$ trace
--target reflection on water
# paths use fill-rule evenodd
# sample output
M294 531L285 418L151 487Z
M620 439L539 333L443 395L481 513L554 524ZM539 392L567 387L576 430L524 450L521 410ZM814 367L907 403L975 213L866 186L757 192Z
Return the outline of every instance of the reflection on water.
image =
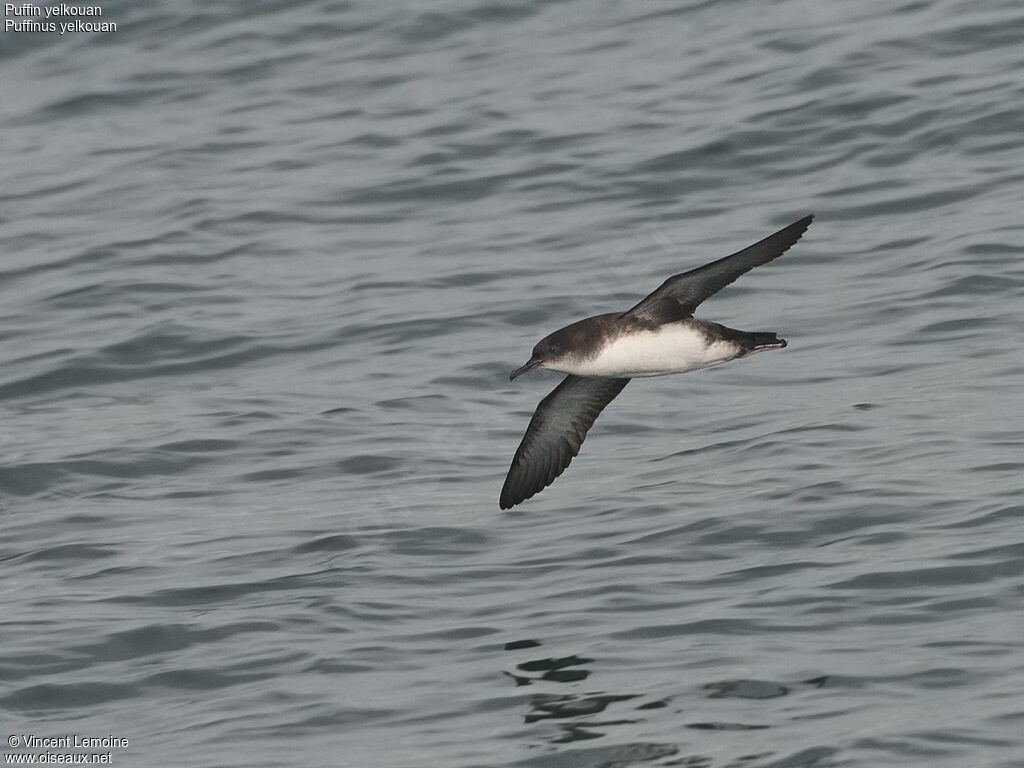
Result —
M571 655L563 658L545 658L521 663L517 665L517 669L526 672L540 672L540 679L558 682L573 682L586 679L591 671L583 669L573 669L572 667L582 666L590 663L594 660L588 658Z
M669 759L658 764L666 766L684 766L688 768L708 768L711 764L706 758L673 758L680 751L676 745L664 743L634 742L605 747L585 748L559 751L530 758L510 764L507 768L624 768L628 766L654 762L665 758Z
M613 705L639 698L640 694L617 694L600 691L581 693L532 693L527 702L529 710L524 717L525 725L549 720L557 725L559 730L549 741L553 743L564 743L596 739L606 734L608 728L618 725L637 723L636 717L611 717L607 719L593 719L594 715L602 714ZM543 657L521 661L515 665L515 672L505 671L505 675L514 680L517 687L543 683L573 684L584 681L592 674L592 670L582 668L593 663L593 659L572 654L564 657ZM505 645L506 651L539 647L541 643L532 640L510 642ZM638 708L653 708L649 705Z
M763 699L781 697L789 693L790 689L782 684L756 680L737 680L716 682L707 684L703 687L708 693L709 698L734 698Z
M826 675L795 682L781 682L757 679L740 679L713 681L697 686L712 711L722 713L719 702L735 700L733 710L744 715L747 720L711 719L690 720L694 707L673 706L673 697L652 698L642 693L612 692L605 690L575 690L594 673L594 659L575 654L562 656L541 656L516 661L513 671L502 671L518 687L555 684L564 689L530 693L527 698L523 724L542 727L533 733L547 746L594 741L613 734L618 727L639 725L652 716L666 716L678 719L677 727L699 732L747 732L768 731L774 727L769 718L781 716L773 701L799 691L808 692L825 688L831 676ZM602 768L656 762L661 765L711 768L717 764L711 756L695 754L681 755L682 745L663 743L633 743L603 748L578 749L545 756L513 764L524 766L592 766ZM836 750L830 747L813 747L780 758L776 749L751 752L721 764L723 768L827 768ZM544 645L535 638L505 642L504 651L531 651ZM766 702L761 710L766 722L753 722L758 707L751 702ZM543 729L544 725L555 726L555 730Z

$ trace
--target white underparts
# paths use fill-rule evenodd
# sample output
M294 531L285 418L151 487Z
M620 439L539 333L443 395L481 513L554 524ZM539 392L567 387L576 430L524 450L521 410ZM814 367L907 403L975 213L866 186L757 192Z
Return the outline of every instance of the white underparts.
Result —
M705 334L685 324L669 324L654 330L639 331L621 336L608 343L595 357L585 360L568 359L548 362L543 367L577 375L592 376L646 377L685 372L707 367L731 360L742 351L736 342L721 340L709 341Z

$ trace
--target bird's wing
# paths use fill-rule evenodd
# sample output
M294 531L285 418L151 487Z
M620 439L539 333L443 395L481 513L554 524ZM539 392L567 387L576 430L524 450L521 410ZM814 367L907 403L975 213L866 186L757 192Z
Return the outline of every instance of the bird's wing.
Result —
M568 375L553 391L540 402L513 459L500 496L500 508L508 509L531 497L553 482L567 467L577 454L589 430L600 413L622 390L628 382L629 378L585 377Z
M625 314L659 323L689 317L699 304L753 268L775 259L795 244L810 225L813 219L812 213L760 241L738 252L689 271L669 277L663 284Z

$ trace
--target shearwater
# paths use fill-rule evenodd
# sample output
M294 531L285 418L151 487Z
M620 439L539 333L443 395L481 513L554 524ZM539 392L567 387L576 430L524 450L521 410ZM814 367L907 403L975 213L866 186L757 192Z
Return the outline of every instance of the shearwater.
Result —
M500 508L509 509L544 489L563 473L577 453L596 418L633 377L657 376L705 368L765 350L785 348L788 343L774 332L745 332L692 316L699 304L747 272L780 256L797 242L813 221L812 213L747 248L697 268L673 276L635 306L625 312L601 314L581 320L544 337L534 348L528 363L510 373L510 380L537 367L569 374L538 406L513 458L500 497Z

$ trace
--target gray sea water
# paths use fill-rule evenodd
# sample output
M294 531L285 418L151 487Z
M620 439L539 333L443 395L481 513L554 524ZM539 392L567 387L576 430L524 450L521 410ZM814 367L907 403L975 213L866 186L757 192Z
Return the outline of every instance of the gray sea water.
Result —
M828 766L1024 767L1024 8L1018 0L570 2L114 2L101 5L116 33L0 34L0 721L8 737L73 735L127 739L109 752L114 766L232 766L824 768ZM743 247L811 210L819 218L795 249L706 302L699 315L739 328L778 331L791 346L701 373L636 381L606 410L566 475L510 513L496 506L505 470L536 404L560 378L549 372L507 381L539 337L579 317L628 307L670 275ZM6 741L6 761L45 751Z

